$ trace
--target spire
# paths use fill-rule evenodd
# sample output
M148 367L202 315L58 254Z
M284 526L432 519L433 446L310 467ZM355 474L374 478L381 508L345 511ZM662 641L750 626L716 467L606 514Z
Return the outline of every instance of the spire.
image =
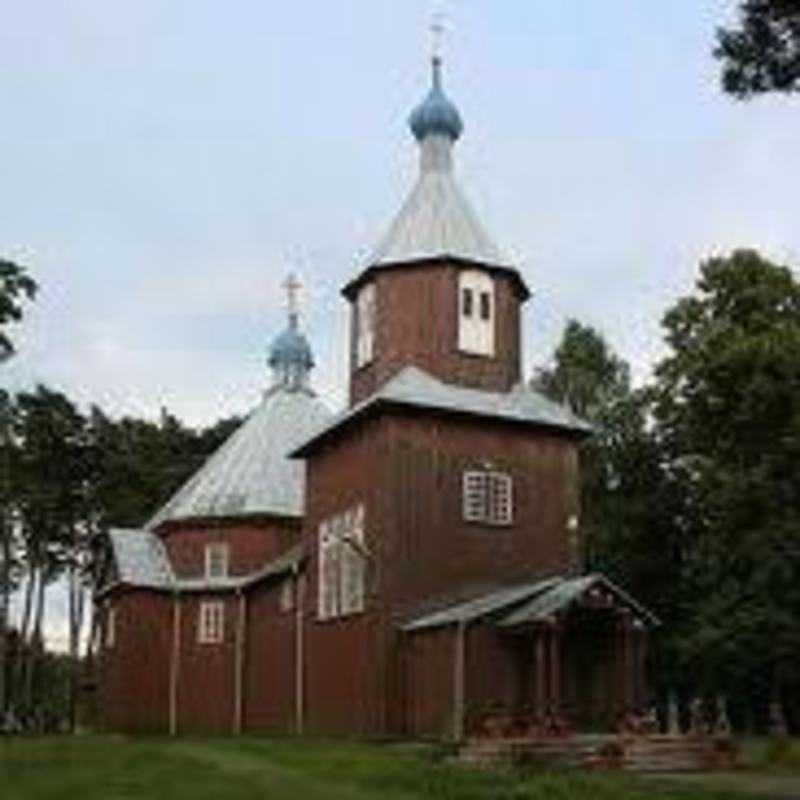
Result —
M281 386L291 391L307 388L309 374L314 365L312 350L305 336L299 329L298 293L302 286L294 273L290 273L282 286L286 290L288 323L284 331L275 338L270 348L268 363L273 371L273 386Z

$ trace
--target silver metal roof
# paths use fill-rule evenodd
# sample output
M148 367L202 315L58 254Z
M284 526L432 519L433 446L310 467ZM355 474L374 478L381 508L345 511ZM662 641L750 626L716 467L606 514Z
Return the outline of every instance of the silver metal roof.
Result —
M127 529L110 529L109 538L116 567L116 582L146 588L166 588L174 585L175 579L163 542L151 532Z
M302 562L304 553L302 545L297 545L256 571L240 576L230 576L210 579L205 577L185 579L177 578L171 566L167 552L162 540L155 534L149 531L130 529L110 529L109 537L116 570L115 585L125 585L133 587L183 592L202 591L224 591L246 588L267 578L289 572ZM100 594L113 587L106 585Z
M562 581L561 577L542 579L501 589L418 618L402 626L403 631L414 631L474 620L523 602L532 596L540 593Z
M600 584L638 616L644 622L654 625L659 624L658 618L603 575L598 573L576 578L563 579L547 591L536 596L506 616L497 623L500 627L510 627L546 621L554 614L567 608L589 590Z
M447 135L436 134L425 137L421 143L420 175L409 196L383 238L367 260L364 267L371 267L444 257L451 257L490 266L513 268L511 261L497 246L483 226L455 180L452 167L452 153L453 141Z
M414 366L404 368L366 400L336 416L314 432L290 454L296 457L303 456L311 445L376 405L383 403L392 403L415 407L448 411L504 420L552 427L576 433L591 433L591 426L576 416L567 408L551 401L523 385L518 386L508 393L495 393L447 384Z
M547 621L556 613L566 609L587 591L598 585L602 585L635 613L643 623L658 625L659 621L655 616L602 574L591 574L584 576L571 578L559 576L504 588L415 619L402 626L402 630L410 632L460 623L469 622L506 610L505 615L494 623L501 627L507 628Z
M304 464L286 457L288 453L315 430L330 420L331 412L311 391L280 384L268 391L262 402L205 464L147 523L146 528L152 530L167 521L214 517L232 517L262 514L298 517L304 514L305 476Z

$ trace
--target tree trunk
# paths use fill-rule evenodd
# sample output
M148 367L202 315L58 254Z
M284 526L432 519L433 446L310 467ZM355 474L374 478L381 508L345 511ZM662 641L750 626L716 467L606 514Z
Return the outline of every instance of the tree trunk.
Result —
M25 688L25 701L28 709L32 709L34 705L34 698L35 678L43 650L42 631L45 606L45 596L46 582L44 571L40 569L36 597L33 630L29 640L29 649Z
M73 553L73 559L69 568L69 647L70 659L69 702L68 706L69 712L69 731L74 734L76 726L76 709L77 689L79 674L79 639L84 607L84 600L79 571L76 567Z
M12 706L19 706L23 698L23 692L25 669L25 655L31 616L31 611L37 572L34 562L29 552L26 577L23 610L18 629L18 644L13 672L12 684L10 688Z

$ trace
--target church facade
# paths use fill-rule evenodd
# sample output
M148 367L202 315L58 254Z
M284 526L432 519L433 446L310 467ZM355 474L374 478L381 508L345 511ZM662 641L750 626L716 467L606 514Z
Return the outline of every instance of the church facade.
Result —
M100 690L105 725L112 730L181 733L271 731L464 739L497 712L556 728L601 727L647 702L646 646L653 615L601 574L584 574L581 560L578 446L592 432L586 423L523 385L521 365L521 317L529 292L524 277L493 243L454 180L453 149L464 128L458 111L443 92L440 61L434 58L432 88L409 121L421 155L418 181L381 244L341 291L351 310L350 403L334 416L310 387L313 354L292 307L287 328L273 343L269 358L274 382L247 420L141 530L110 530L105 575L95 600L101 625Z

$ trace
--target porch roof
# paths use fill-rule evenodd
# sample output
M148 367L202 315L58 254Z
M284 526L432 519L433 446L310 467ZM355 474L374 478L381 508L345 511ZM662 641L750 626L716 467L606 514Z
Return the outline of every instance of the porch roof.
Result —
M503 588L414 619L402 626L402 630L409 632L448 625L460 622L468 622L515 606L553 587L562 581L562 577L552 577Z
M564 579L547 590L533 597L497 622L499 627L508 628L548 621L555 614L566 609L587 592L599 587L615 597L621 604L628 607L643 623L655 626L659 624L658 618L619 587L602 574L597 573L576 578Z
M597 573L579 577L557 576L503 588L414 619L401 626L402 631L410 632L467 622L497 614L495 622L500 628L512 628L549 621L553 615L568 608L585 593L597 587L601 587L621 604L627 606L643 623L654 626L660 624L656 616L602 574Z

